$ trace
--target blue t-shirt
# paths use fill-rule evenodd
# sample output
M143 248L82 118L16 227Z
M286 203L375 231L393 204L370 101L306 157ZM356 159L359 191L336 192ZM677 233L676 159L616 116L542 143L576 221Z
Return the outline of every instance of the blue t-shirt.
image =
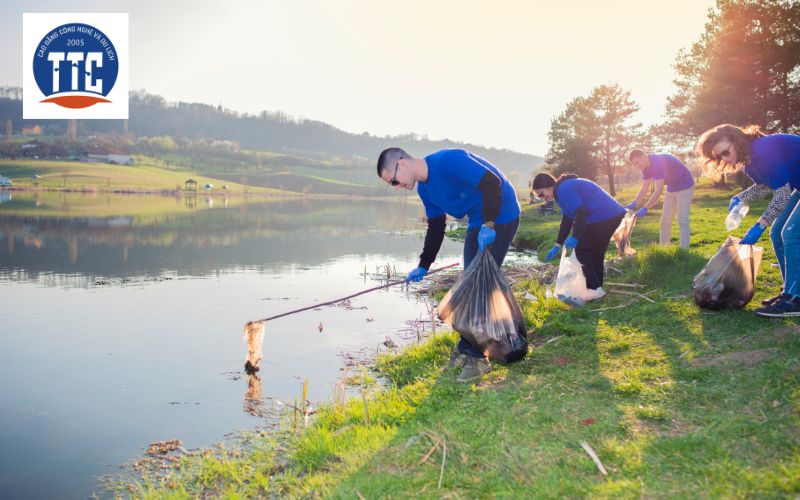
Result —
M685 165L677 158L670 154L652 154L647 156L651 164L642 171L644 180L650 179L659 180L663 179L668 192L675 192L684 190L692 187L695 183L691 173Z
M477 186L485 173L489 170L500 179L502 200L499 214L494 222L498 224L508 223L520 217L520 209L514 188L500 170L483 158L460 149L445 149L424 157L428 167L428 177L426 182L417 182L417 191L425 207L426 215L429 219L446 213L456 218L468 217L468 228L479 227L482 223L483 196Z
M599 223L623 214L627 211L600 186L589 180L581 178L567 179L560 183L555 194L556 200L561 208L562 214L574 219L576 210L581 207L585 207L587 211L586 223Z
M751 160L749 165L745 167L744 172L757 184L767 185L774 190L788 183L794 189L800 189L800 136L789 134L774 134L754 139L750 145L750 152Z

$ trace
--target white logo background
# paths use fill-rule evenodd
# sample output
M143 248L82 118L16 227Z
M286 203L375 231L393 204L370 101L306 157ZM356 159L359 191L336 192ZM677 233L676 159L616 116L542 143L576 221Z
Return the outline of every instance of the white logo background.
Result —
M23 24L22 60L23 66L23 119L127 119L129 110L128 104L129 82L129 26L127 13L23 13ZM35 79L33 69L33 61L41 40L56 27L68 23L81 23L91 25L102 31L111 41L116 49L119 65L118 75L113 88L106 97L111 103L99 103L87 108L77 109L66 108L53 103L40 102L47 97L40 90Z

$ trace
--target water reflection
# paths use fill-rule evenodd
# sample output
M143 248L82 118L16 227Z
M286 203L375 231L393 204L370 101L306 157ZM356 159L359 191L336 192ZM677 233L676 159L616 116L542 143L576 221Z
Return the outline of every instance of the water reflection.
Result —
M331 390L342 376L343 353L375 352L376 345L426 309L413 297L396 288L358 296L351 307L325 307L268 322L259 372L248 375L241 370L246 349L242 342L242 325L249 319L267 317L346 295L379 283L370 273L387 262L402 272L415 266L422 244L421 207L412 203L320 200L250 200L215 197L211 208L199 194L194 204L183 198L16 192L0 206L0 393L0 498L86 498L95 486L93 478L140 454L147 443L179 438L189 448L211 445L233 430L266 423L302 394L304 381L309 380L308 400L318 401L341 397ZM446 241L438 259L443 265L460 260L461 243Z
M390 234L411 230L421 215L421 209L415 205L401 205L379 202L355 202L303 200L275 202L248 202L240 199L215 209L147 213L148 200L138 200L138 205L129 198L118 200L144 213L139 215L93 216L69 216L73 212L87 214L85 199L71 204L61 194L49 202L42 211L34 213L30 210L44 195L15 196L13 203L0 207L0 273L10 274L13 279L36 280L43 273L87 275L87 285L96 275L118 278L140 275L151 276L170 270L179 274L206 275L237 267L273 267L289 260L294 264L315 265L357 249L364 254L385 252L390 245L400 244L399 252L413 251L417 245L416 241L399 242ZM376 228L387 228L383 235L376 234ZM159 196L156 206L165 203Z

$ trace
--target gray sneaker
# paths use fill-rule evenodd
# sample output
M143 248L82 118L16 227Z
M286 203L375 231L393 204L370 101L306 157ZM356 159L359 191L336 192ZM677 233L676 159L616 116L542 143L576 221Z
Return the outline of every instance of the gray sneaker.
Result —
M463 368L467 362L470 357L466 354L461 352L458 347L454 347L451 353L449 361L445 368L446 369L456 368L459 369Z
M467 382L481 377L490 371L491 367L489 361L485 358L468 357L468 359L457 379L458 382Z

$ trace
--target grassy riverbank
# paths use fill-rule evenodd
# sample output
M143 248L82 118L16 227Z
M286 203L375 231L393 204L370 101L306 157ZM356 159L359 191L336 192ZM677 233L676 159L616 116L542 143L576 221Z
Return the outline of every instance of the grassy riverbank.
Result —
M762 320L751 313L761 299L776 293L780 278L768 238L754 300L742 311L711 312L699 309L691 299L691 280L726 237L723 222L730 194L703 186L698 189L692 213L692 248L689 252L651 245L657 238L659 209L639 222L632 241L639 254L615 266L621 273L608 281L644 285L639 291L647 297L613 293L601 301L575 310L545 296L543 288L536 282L518 283L516 292L530 291L538 300L521 302L532 333L529 357L506 367L495 363L493 371L477 384L456 384L454 371L441 372L456 336L443 332L397 355L380 358L376 366L389 380L389 389L365 388L364 397L323 408L310 428L295 434L289 429L270 438L257 438L241 451L200 455L186 458L181 469L134 486L137 497L263 495L358 497L414 497L709 496L788 496L800 494L800 327L796 320ZM531 211L524 215L519 238L531 247L550 247L559 217L540 218ZM581 445L582 440L595 451L609 475L603 475ZM748 228L761 210L755 206L743 225Z
M206 194L223 194L222 186L227 185L226 194L296 194L268 188L255 187L196 174L191 172L168 170L147 162L131 166L71 161L25 160L0 160L0 175L11 178L16 189L60 190L69 191L100 192L107 191L136 193L173 191L185 188L184 183L190 178L196 180L198 192ZM215 188L209 192L202 189L207 184L212 184ZM38 179L33 178L38 175Z

